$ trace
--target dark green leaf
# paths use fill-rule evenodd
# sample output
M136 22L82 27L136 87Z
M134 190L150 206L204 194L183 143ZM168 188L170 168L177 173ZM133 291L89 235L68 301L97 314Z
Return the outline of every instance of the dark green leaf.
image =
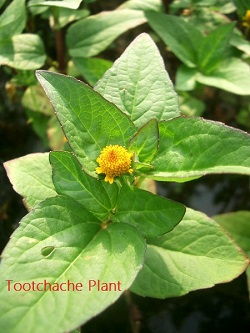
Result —
M21 33L25 27L26 21L25 0L13 0L1 15L0 18L0 39L4 39L8 38L9 39L13 36ZM2 46L1 49L1 54L3 51Z

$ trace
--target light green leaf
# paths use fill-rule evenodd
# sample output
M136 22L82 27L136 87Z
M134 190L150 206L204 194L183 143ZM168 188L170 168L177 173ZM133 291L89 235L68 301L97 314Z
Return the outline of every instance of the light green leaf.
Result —
M164 7L162 1L160 0L128 0L118 7L118 9L130 9L148 11L153 11L160 12L164 11Z
M82 169L77 159L70 152L50 152L50 161L52 165L53 175L53 181L58 194L66 195L72 198L78 202L87 210L99 219L103 221L107 220L113 208L115 207L117 199L118 191L116 184L111 185L103 181L99 181L87 175Z
M22 98L22 103L23 107L36 112L39 112L47 116L51 116L55 114L52 107L48 100L47 96L45 95L44 91L40 85L36 85L36 86L32 85L27 88Z
M195 67L197 63L197 56L202 39L204 38L202 34L195 26L179 17L171 15L161 14L162 13L147 12L146 15L149 24L152 28L162 39L165 43L178 58L185 64L189 67Z
M207 36L203 38L200 47L199 45L198 62L198 66L200 70L204 73L209 73L213 71L225 57L227 53L229 46L229 41L233 31L234 23L228 23L230 24L223 25L213 31Z
M49 141L49 145L52 149L53 150L63 150L65 145L66 139L58 121L58 120L54 114L47 122L47 136Z
M104 59L98 58L74 58L73 61L77 69L87 82L92 86L94 86L97 82L112 65L112 62L109 61Z
M146 19L142 11L125 9L123 10L119 10L108 12L102 12L96 15L93 15L85 19L71 25L67 32L66 39L68 49L71 57L85 57L87 58L98 54L108 46L120 35L128 30L146 22Z
M137 127L141 127L148 121L155 117L158 120L166 120L179 116L178 101L177 96L174 90L173 85L165 69L162 58L155 44L147 34L141 34L129 46L118 60L116 60L111 69L107 71L102 79L98 83L95 89L107 99L115 104L125 113L130 117Z
M136 160L137 158L140 163L150 163L154 157L157 151L159 142L159 137L158 124L156 120L152 119L141 128L140 128L131 140L130 139L129 148L130 150L136 153Z
M52 180L52 172L51 167L49 161L49 153L34 153L15 159L5 162L4 166L15 191L25 198L24 200L28 208L31 208L41 201L49 197L57 195Z
M24 70L33 70L42 67L46 59L46 56L43 43L41 39L38 35L32 34L23 34L19 35L16 35L9 39L0 40L0 47L1 51L0 58L0 65L7 65L14 68Z
M119 193L114 215L114 222L118 222L129 223L141 232L146 237L156 237L172 230L181 220L185 212L185 206L179 203L161 197L135 187L122 186Z
M25 27L26 21L25 0L13 0L1 15L0 18L0 39L4 39L7 38L9 39L13 36L21 33ZM1 48L1 54L3 51L2 46Z
M190 94L186 92L179 94L180 108L182 114L186 116L192 117L193 116L200 116L203 112L205 109L205 103L201 101L201 100L194 97Z
M201 83L207 85L212 86L240 95L250 95L250 87L249 83L250 71L250 67L248 64L237 58L231 58L222 62L219 68L212 72L208 75L204 75L197 72L196 76L196 80Z
M220 224L220 226L230 233L230 234L238 245L244 250L249 257L250 257L250 211L236 211L238 212L227 213L219 215L214 216L213 219Z
M242 273L246 268L248 264L248 260L231 239L222 230L214 221L202 213L187 209L184 219L170 232L160 237L150 240L147 250L145 263L143 268L139 273L131 289L134 292L142 296L164 298L183 295L191 291L211 287L218 283L222 283L230 281Z
M196 81L195 80L197 72L197 69L195 68L190 68L183 64L181 64L178 69L177 71L176 78L176 84L175 86L176 90L185 91L195 90Z
M50 100L56 112L56 114L62 126L69 143L87 174L88 173L97 179L95 168L98 166L96 160L103 148L108 145L113 144L117 144L123 146L127 146L129 140L136 130L133 124L126 115L121 112L117 107L106 100L88 86L74 78L59 74L43 71L37 71L37 77Z
M66 26L68 24L72 22L83 18L88 16L89 14L89 10L85 9L79 9L79 10L68 8L60 7L58 13L58 19L59 27L62 28Z
M147 177L159 180L166 180L185 181L185 178L196 177L202 176L207 174L224 173L233 173L250 175L250 136L246 133L237 129L226 126L221 123L205 120L201 118L187 118L181 117L159 124L160 139L159 148L156 156L153 162L154 169L147 172Z
M232 45L238 49L245 53L249 56L250 56L250 43L249 41L245 39L244 35L237 29L235 29L233 35L231 36L230 43Z
M83 0L63 0L59 1L43 1L37 2L33 4L32 2L30 5L31 6L49 6L60 7L64 8L77 9Z
M48 198L26 216L21 222L20 226L12 236L11 240L3 253L3 258L1 263L0 300L0 331L16 333L23 332L49 333L67 332L79 326L102 311L117 300L124 291L129 288L142 266L144 260L145 242L135 228L127 224L112 223L103 228L98 220L74 200L64 197ZM12 285L16 282L36 285L40 283L39 287L40 291L15 291ZM62 288L66 291L45 290L44 281L52 285ZM42 253L46 247L55 248L47 257ZM110 286L111 282L113 287L108 291L100 290L101 287ZM94 281L100 284L99 291L97 286L90 288ZM12 280L9 292L6 280ZM73 282L75 287L73 292Z

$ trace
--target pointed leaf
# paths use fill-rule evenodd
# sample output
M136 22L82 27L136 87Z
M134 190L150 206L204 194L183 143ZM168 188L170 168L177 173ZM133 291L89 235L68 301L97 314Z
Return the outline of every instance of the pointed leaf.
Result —
M185 64L189 67L195 67L197 64L197 55L199 50L200 44L204 37L200 31L192 24L183 20L182 18L176 16L157 13L151 12L147 12L146 15L149 24L162 39L165 43L178 58Z
M5 162L4 166L15 191L24 197L25 202L28 208L32 208L38 203L49 197L57 195L57 193L54 187L52 180L52 172L51 167L49 161L49 153L34 153L15 159Z
M154 157L157 151L159 142L159 137L158 124L156 120L152 119L141 128L140 128L131 140L129 146L130 150L135 152L138 159L140 163L150 163Z
M11 38L7 39L0 40L0 47L1 51L0 58L0 65L7 65L14 68L24 70L33 70L42 67L46 59L46 56L43 43L41 39L38 35L32 34L23 34L19 35L16 35Z
M141 127L148 121L155 117L159 121L173 118L179 116L178 101L177 96L174 90L173 85L165 69L163 61L155 44L147 34L142 34L134 40L118 60L116 60L111 69L107 71L102 79L98 83L95 89L108 100L116 105L125 113L130 116L137 127Z
M184 219L174 230L166 234L161 237L150 240L147 251L145 263L143 269L139 273L131 289L134 292L142 296L164 298L176 296L180 296L194 290L212 287L214 284L228 282L240 275L246 268L248 264L248 260L231 239L222 230L214 221L202 213L187 209Z
M102 228L98 220L73 199L62 197L48 198L22 220L20 226L14 234L3 254L3 259L1 263L0 300L0 332L24 332L49 333L67 332L79 326L102 311L118 299L121 294L131 285L142 265L144 260L145 242L133 227L127 224L114 223ZM26 290L29 284L38 285L40 290L18 291L14 291L14 283L26 283ZM52 284L52 286L64 289L64 291L49 290L49 285L45 286L45 282ZM112 289L105 292L101 288L103 282L108 286L113 283ZM55 248L48 255L44 256L45 247ZM97 285L91 289L89 283L100 283L99 291ZM11 280L9 292L6 280ZM73 282L76 287L73 292Z
M101 150L107 145L112 144L117 144L123 146L127 146L129 138L135 133L135 128L133 124L126 115L121 112L117 107L106 100L88 86L74 78L59 74L43 71L38 71L37 76L42 86L50 100L56 112L56 114L62 126L69 143L86 172L97 178L95 171L97 166L96 159L99 155Z
M102 12L96 15L93 15L85 19L71 25L67 32L66 39L68 49L71 57L85 57L87 58L98 54L111 44L116 38L127 30L146 22L146 19L142 11L136 10L122 9L124 10L119 10L107 12Z
M39 1L32 5L35 6L49 6L60 7L64 8L77 9L80 5L83 0L62 0L58 1L52 0L54 1L49 1L45 0L47 1Z
M140 10L147 11L154 11L158 12L164 11L164 7L162 1L160 0L130 0L126 1L121 5L117 8L121 9L125 9L123 8L130 9Z
M166 180L185 181L185 178L202 176L207 174L224 173L250 174L250 136L246 133L237 129L229 127L221 123L205 120L201 118L187 118L181 117L159 124L160 139L159 148L156 156L152 164L155 168L147 172L147 177L159 180Z
M85 209L89 211L99 219L105 221L109 216L117 201L118 189L115 183L111 186L103 181L99 181L87 175L82 169L77 159L70 152L50 152L50 161L52 165L53 175L53 181L58 194L66 195L72 198L81 204Z
M146 237L156 237L172 230L181 220L185 212L185 206L179 203L166 199L135 187L122 186L119 194L114 216L114 222L120 222L129 223L140 231Z

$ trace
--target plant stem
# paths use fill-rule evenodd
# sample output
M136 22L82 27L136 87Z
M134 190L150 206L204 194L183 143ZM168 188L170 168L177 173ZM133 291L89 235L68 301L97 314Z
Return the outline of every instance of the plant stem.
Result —
M124 296L127 304L128 305L130 322L131 323L132 333L139 333L141 329L142 314L141 313L137 306L133 301L131 294L132 293L128 290L124 292Z
M63 30L55 30L55 35L56 51L57 55L58 67L60 73L65 73L66 71L66 66L64 50L64 37L62 31Z

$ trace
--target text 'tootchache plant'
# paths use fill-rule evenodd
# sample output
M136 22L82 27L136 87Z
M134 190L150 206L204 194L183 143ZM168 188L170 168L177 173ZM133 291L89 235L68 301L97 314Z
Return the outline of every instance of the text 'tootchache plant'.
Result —
M47 71L37 71L37 78L48 96L67 139L66 150L28 155L5 163L5 167L15 190L22 195L29 212L22 220L3 253L0 271L0 331L8 333L31 332L64 332L74 329L105 309L119 298L128 289L139 295L160 298L180 296L194 290L211 287L215 284L232 280L244 271L248 264L248 259L241 249L233 242L214 220L199 212L145 190L148 180L184 182L209 174L220 173L250 174L250 137L245 132L228 127L223 124L198 118L187 118L180 115L177 97L156 46L147 34L142 34L134 40L93 89L87 85L71 77ZM69 292L62 289L69 286Z

